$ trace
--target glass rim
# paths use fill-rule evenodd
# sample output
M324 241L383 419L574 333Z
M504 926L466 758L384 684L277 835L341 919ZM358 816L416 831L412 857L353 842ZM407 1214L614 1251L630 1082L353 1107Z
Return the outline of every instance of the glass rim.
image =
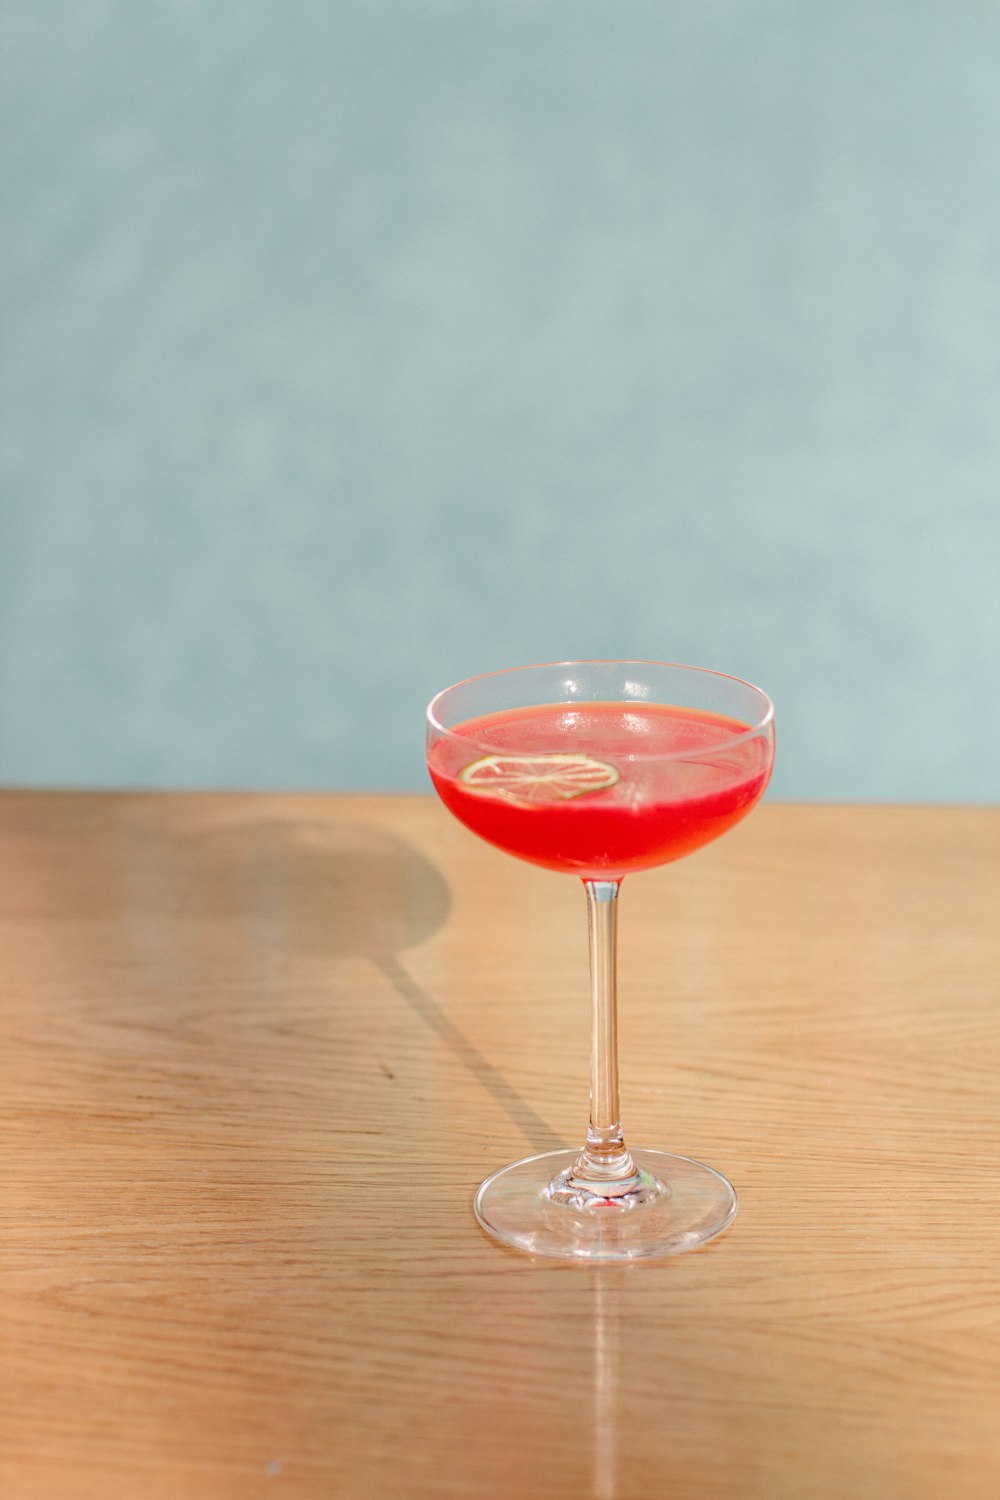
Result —
M719 754L763 734L771 728L774 717L774 704L766 692L748 680L712 669L683 663L627 658L597 658L537 663L476 674L452 684L436 693L425 710L429 728L453 741L494 754L510 755L509 747L495 746L477 736L457 734L442 723L436 715L437 706L446 695L458 689L491 679L556 668L608 666L669 668L705 677L711 677L745 688L758 695L765 705L763 716L739 734L700 749L657 752L629 751L629 759L658 761L681 760L688 761ZM634 701L623 699L624 704Z

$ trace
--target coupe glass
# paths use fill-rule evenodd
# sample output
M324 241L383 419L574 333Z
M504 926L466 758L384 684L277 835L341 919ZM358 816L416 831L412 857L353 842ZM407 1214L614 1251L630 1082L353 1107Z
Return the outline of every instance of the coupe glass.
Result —
M712 1168L677 1154L626 1148L620 1116L617 1050L616 959L617 896L624 876L680 858L722 834L748 813L766 789L774 756L773 708L766 694L744 681L702 668L636 661L584 661L524 667L468 679L438 694L427 708L427 766L438 794L452 813L478 836L518 858L583 879L588 903L592 997L590 1120L583 1150L549 1152L503 1167L479 1186L475 1213L483 1229L507 1244L529 1252L587 1261L624 1261L691 1250L724 1231L737 1211L732 1185Z

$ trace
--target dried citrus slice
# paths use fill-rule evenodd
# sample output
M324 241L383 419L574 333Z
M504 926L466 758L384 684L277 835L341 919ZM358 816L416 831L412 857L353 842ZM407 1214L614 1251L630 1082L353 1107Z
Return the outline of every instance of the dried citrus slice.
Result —
M474 791L528 803L542 803L573 798L609 788L619 781L620 775L615 767L585 753L529 756L492 754L481 758L465 766L459 773L459 781Z

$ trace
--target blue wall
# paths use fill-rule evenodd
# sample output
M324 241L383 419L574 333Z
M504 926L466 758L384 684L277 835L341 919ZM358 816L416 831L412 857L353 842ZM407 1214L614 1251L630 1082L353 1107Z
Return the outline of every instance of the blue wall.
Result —
M783 797L1000 800L1000 8L986 0L885 1L639 0L357 0L7 0L3 10L3 288L0 599L0 779L9 784L423 787L421 709L434 689L477 670L575 655L629 655L699 662L758 680L778 700L780 765L774 791Z

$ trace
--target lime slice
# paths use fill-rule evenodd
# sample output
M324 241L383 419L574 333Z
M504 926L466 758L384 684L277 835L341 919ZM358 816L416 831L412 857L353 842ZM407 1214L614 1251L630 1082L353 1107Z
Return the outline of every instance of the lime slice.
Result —
M479 759L465 766L459 773L459 780L473 791L526 803L542 803L570 799L609 788L619 781L620 775L615 767L585 753L527 756L494 754Z

